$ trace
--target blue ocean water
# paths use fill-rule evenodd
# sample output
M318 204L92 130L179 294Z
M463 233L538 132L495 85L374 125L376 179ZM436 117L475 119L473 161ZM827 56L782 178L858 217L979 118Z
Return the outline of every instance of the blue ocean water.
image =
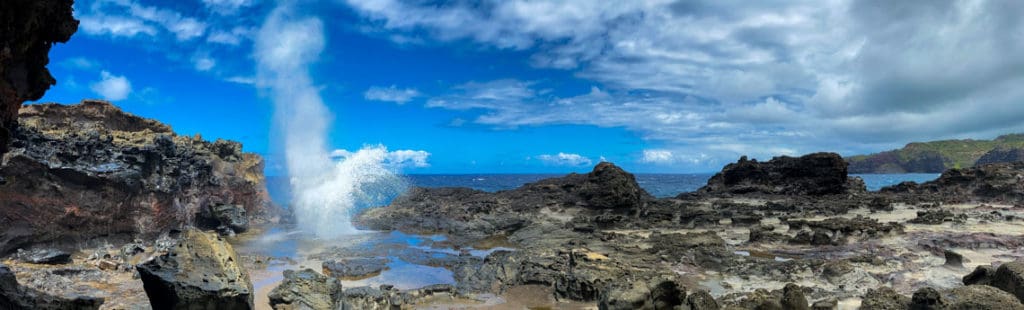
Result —
M416 174L404 176L409 185L423 187L467 187L490 192L514 189L525 184L543 179L564 176L560 174L463 174L453 175L431 174ZM694 191L705 185L707 181L713 174L635 174L638 184L654 196L659 198L676 196L681 193ZM940 174L863 174L854 176L861 177L869 190L876 191L883 187L897 184L904 181L912 181L920 183L936 179ZM279 177L268 177L268 187L274 200L280 204L286 205L290 197L287 179Z

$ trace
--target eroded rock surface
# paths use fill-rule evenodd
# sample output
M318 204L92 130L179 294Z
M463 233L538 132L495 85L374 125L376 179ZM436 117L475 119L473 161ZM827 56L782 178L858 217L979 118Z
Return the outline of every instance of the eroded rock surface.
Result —
M745 156L735 163L729 164L709 180L707 185L697 192L708 195L737 194L800 195L824 195L864 192L863 182L858 183L848 178L846 161L836 153L815 153L797 157L780 156L765 162L754 160L748 160Z
M242 267L233 247L216 234L190 229L183 232L179 243L166 254L154 257L136 267L140 275L147 295L154 309L253 309L253 288L247 273Z
M24 101L38 100L56 81L46 67L49 62L49 51L54 44L66 42L77 29L79 23L73 16L72 0L5 0L0 3L0 78L0 156L7 152L9 143L17 126L18 111Z
M1024 202L1024 162L990 164L962 169L951 169L946 171L936 180L919 184L912 182L905 182L894 186L883 188L882 192L901 195L927 201L940 201L953 203L972 202L988 202L1019 203Z
M86 310L91 309L98 309L104 303L104 299L85 296L62 297L50 295L33 289L24 287L18 283L15 274L6 266L0 264L0 309L34 309L49 310L78 309Z
M209 142L197 137L178 136L166 125L126 113L109 103L100 101L84 101L77 105L40 104L24 106L20 111L21 122L11 149L0 161L0 208L0 255L34 243L73 244L101 236L153 235L170 229L192 224L192 219L205 208L223 205L238 205L243 207L248 220L267 218L272 208L264 183L262 159L258 155L242 152L240 143L221 140ZM227 225L240 229L238 221L232 220Z

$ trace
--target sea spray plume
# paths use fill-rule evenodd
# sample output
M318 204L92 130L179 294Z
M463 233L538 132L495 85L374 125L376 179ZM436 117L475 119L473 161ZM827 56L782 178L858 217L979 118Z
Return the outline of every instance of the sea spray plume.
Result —
M350 221L353 212L360 208L380 203L400 192L404 187L400 178L383 164L387 150L382 146L365 148L338 162L332 160L326 146L331 115L313 82L309 67L317 61L325 45L322 22L318 18L300 15L286 0L271 12L258 33L254 48L258 67L259 85L269 90L275 106L275 121L283 134L287 171L291 181L294 213L301 227L321 237L329 238L356 232Z

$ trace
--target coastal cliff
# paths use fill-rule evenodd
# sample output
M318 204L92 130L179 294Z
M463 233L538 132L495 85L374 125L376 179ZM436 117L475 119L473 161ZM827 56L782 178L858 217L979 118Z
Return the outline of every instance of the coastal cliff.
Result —
M991 140L977 140L973 139L955 140L946 140L926 142L912 142L902 148L873 154L852 156L847 159L849 163L849 172L855 174L888 173L941 173L948 169L971 167L977 165L998 162L1008 162L1021 159L1020 155L1014 158L1012 153L1014 149L1024 148L1024 134L1006 134Z
M49 63L49 51L53 44L66 42L77 29L78 21L74 19L72 12L72 0L0 0L0 155L5 154L14 129L17 125L17 113L24 101L38 100L56 81L45 66Z
M77 243L94 238L159 234L169 229L194 224L207 208L224 205L242 206L248 218L257 220L266 216L272 205L264 183L262 158L255 154L241 152L241 143L222 140L211 142L200 138L176 135L168 125L126 113L108 102L87 100L75 105L43 104L23 106L19 113L21 125L16 129L10 149L0 163L0 212L0 254L35 243Z

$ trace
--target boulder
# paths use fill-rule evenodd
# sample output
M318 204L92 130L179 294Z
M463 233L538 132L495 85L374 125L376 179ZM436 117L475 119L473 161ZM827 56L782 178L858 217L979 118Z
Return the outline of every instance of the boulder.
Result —
M938 291L929 287L925 287L918 290L912 295L910 309L915 310L925 310L942 309L944 305L942 297Z
M1017 310L1024 309L1024 307L1017 298L1008 293L993 287L982 285L970 285L972 286L959 287L949 291L941 297L945 306L940 309L950 310Z
M58 296L54 296L28 288L21 286L17 281L15 274L6 266L0 264L0 309L30 309L53 310L73 309L80 310L99 309L104 302L103 298L84 296L74 296L68 297Z
M795 284L789 283L783 288L783 296L780 302L783 309L788 310L809 310L809 304L801 287Z
M231 246L218 235L193 229L188 229L182 232L178 244L163 255L157 256L136 266L153 309L253 309L253 289L247 273L241 266L237 255Z
M1011 294L1024 302L1024 261L1016 261L1014 262L1008 262L999 266L991 280L991 286L998 288Z
M842 194L854 192L863 192L865 188L853 188L847 174L847 163L836 153L815 153L796 158L785 156L776 157L767 162L760 162L741 157L739 161L728 165L708 180L707 185L698 190L699 194L708 195L741 194L794 195L819 195Z
M625 283L616 284L602 293L597 308L604 310L623 309L642 309L646 310L669 309L683 305L687 301L685 288L674 279L667 277L660 277L648 280L625 281Z
M712 295L708 291L700 290L688 295L686 299L686 303L690 308L690 310L718 310L719 306Z
M55 249L34 249L36 250L20 251L16 254L19 260L26 263L39 264L48 264L52 265L57 264L64 264L71 263L71 254L67 252Z
M579 194L587 203L588 208L603 209L618 209L622 208L629 209L639 207L645 199L651 198L637 183L634 176L615 165L609 162L601 162L586 176L586 180L581 186Z
M311 269L305 269L300 271L288 270L284 271L284 281L269 293L270 304L273 309L280 310L298 310L335 309L342 293L342 286L336 279L322 275Z
M963 263L964 257L960 254L948 249L944 250L945 266L949 267L958 268L963 268Z
M249 227L249 220L243 207L239 205L227 204L212 204L203 209L196 218L197 226L207 229L214 229L218 231L230 231L232 233L241 233L247 231Z
M901 295L889 287L880 287L876 289L869 289L863 297L860 309L865 310L899 310L908 309L911 302L911 298Z
M963 285L991 285L996 269L991 266L979 265L970 273L962 278Z

